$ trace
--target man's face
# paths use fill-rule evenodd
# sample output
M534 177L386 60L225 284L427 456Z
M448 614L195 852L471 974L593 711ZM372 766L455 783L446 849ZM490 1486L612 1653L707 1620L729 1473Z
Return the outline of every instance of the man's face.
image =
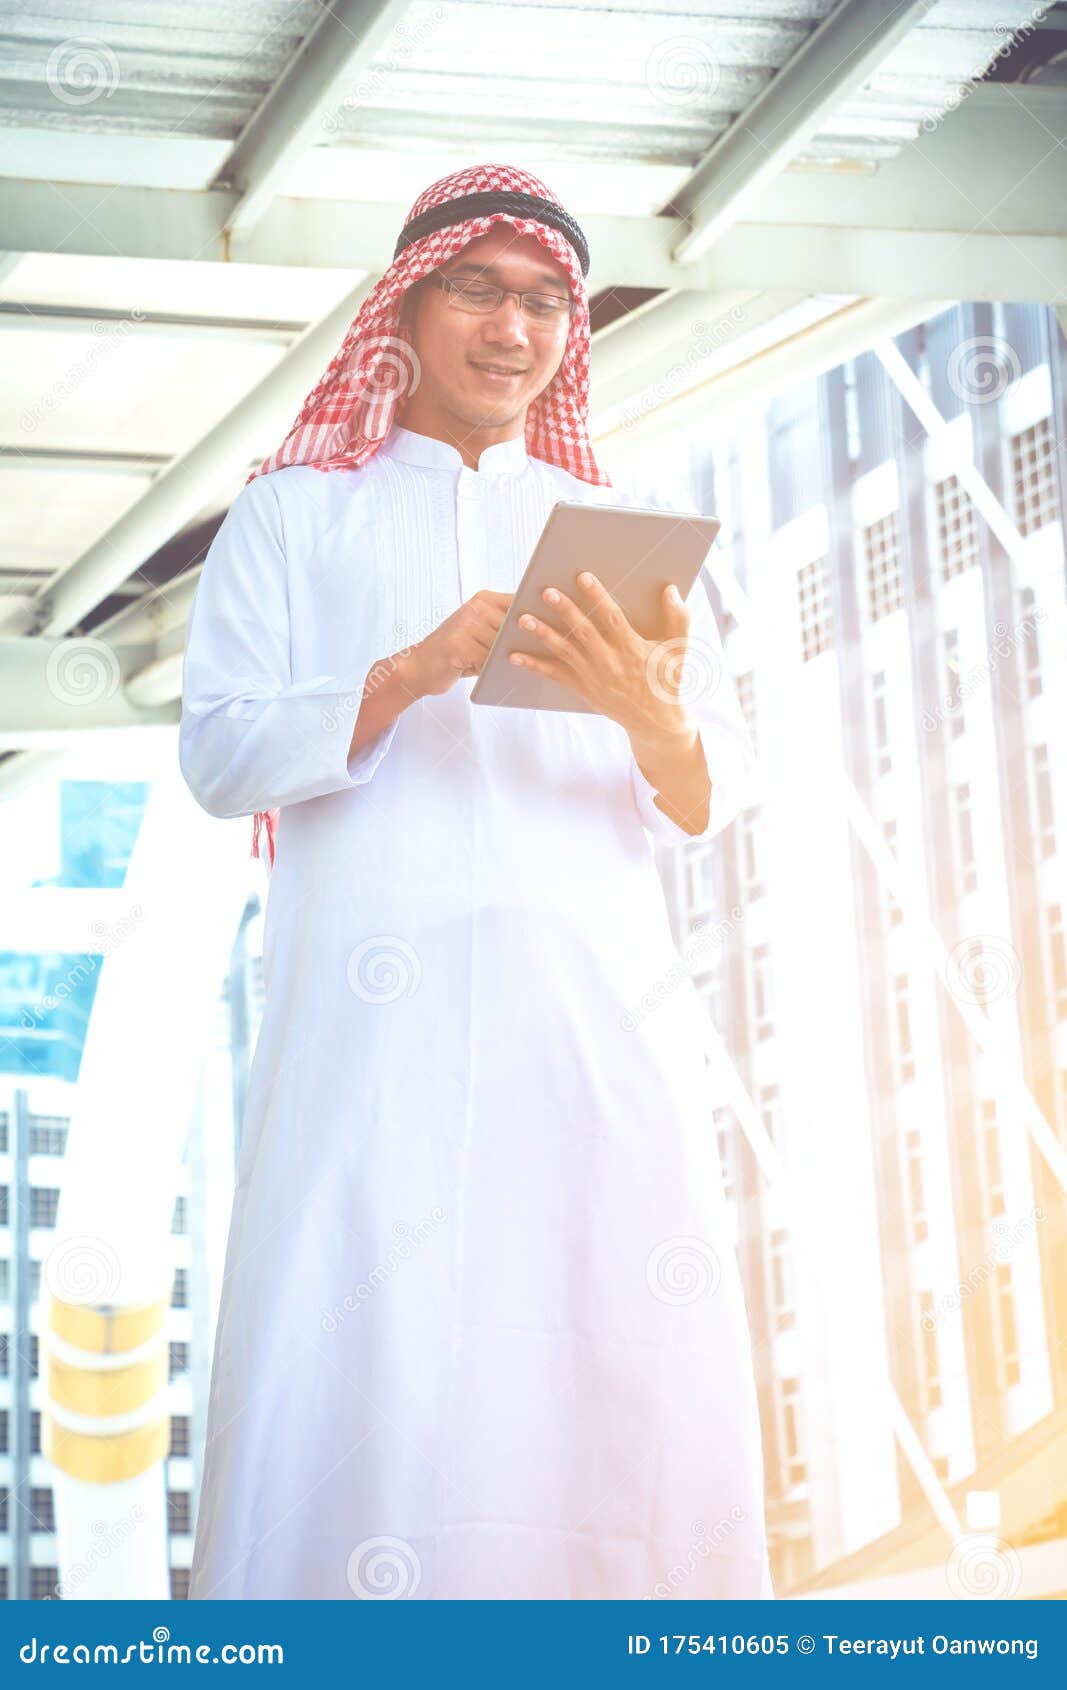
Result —
M433 277L426 277L418 287L410 328L420 367L419 397L468 428L500 428L524 416L527 407L548 385L564 357L571 318L565 311L546 323L527 318L514 294L505 296L496 310L479 314L454 304ZM572 297L566 271L534 236L519 236L510 224L499 223L440 266L446 276L493 283L502 287ZM486 366L494 366L509 373L495 376Z

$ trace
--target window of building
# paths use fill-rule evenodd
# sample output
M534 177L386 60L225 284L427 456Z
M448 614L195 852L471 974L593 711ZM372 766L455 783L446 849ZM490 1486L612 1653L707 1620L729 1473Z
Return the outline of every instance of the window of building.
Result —
M687 847L685 851L687 914L694 915L707 911L713 905L715 894L715 861L714 840Z
M986 1210L989 1217L993 1218L1005 1212L1005 1204L996 1105L995 1099L983 1099L981 1107L981 1118L982 1166L984 1175Z
M0 1532L7 1532L9 1529L9 1492L5 1489L0 1489Z
M0 1153L7 1153L9 1150L9 1117L7 1111L0 1111Z
M889 924L894 926L899 924L903 918L903 912L892 891L886 886L884 890L886 902L886 908ZM884 837L891 852L896 860L897 822L890 818L882 823Z
M955 738L964 733L966 724L965 706L961 693L959 642L958 630L953 629L945 631L942 637L942 653L944 684L944 698L948 701L943 707L946 711L951 737Z
M772 1229L769 1236L771 1313L773 1328L780 1333L795 1326L795 1307L790 1246L787 1232L783 1229Z
M41 1413L37 1410L31 1410L30 1417L30 1436L31 1454L42 1454L41 1443Z
M922 1351L922 1363L920 1371L921 1393L924 1414L942 1405L942 1390L939 1373L939 1360L933 1295L928 1289L919 1292L919 1313L918 1330L921 1335Z
M6 1378L10 1376L10 1357L9 1353L10 1337L9 1333L0 1333L0 1377Z
M29 1374L31 1378L39 1378L39 1339L37 1334L29 1334Z
M54 1228L59 1198L59 1189L50 1187L31 1187L30 1193L31 1205L30 1223L32 1227Z
M175 1199L171 1230L173 1235L186 1235L188 1230L187 1217L187 1199L185 1195L178 1195Z
M894 978L894 1001L897 1037L897 1052L900 1083L905 1084L914 1079L914 1065L908 994L908 978L905 973Z
M169 1345L169 1374L170 1380L189 1371L189 1343L178 1341L171 1341Z
M799 1382L796 1377L780 1380L780 1395L784 1470L783 1479L787 1489L807 1480L807 1465L802 1456L801 1417Z
M32 1487L30 1495L31 1519L31 1529L36 1532L55 1532L54 1492L50 1487Z
M170 1420L170 1430L171 1434L169 1452L170 1456L188 1456L190 1452L190 1422L188 1416L180 1415L171 1415Z
M10 1224L9 1186L4 1185L0 1187L0 1225L6 1226Z
M870 622L875 622L903 607L903 596L897 512L892 511L863 530L863 549L866 568Z
M58 1569L53 1566L31 1566L30 1598L34 1600L41 1600L53 1598L58 1588Z
M9 1411L6 1409L0 1409L0 1453L9 1453Z
M752 963L753 1006L756 1039L764 1039L770 1037L773 1031L773 1016L770 977L770 947L764 944L754 946L751 954Z
M1023 535L1027 537L1057 519L1055 440L1050 416L1046 416L1011 438L1011 456L1016 524Z
M829 649L832 643L832 626L831 607L828 588L828 558L822 557L802 565L797 574L796 583L802 661L807 662Z
M32 1154L61 1156L65 1154L69 1125L67 1121L59 1118L38 1116L30 1121L30 1149Z
M956 824L960 880L962 892L968 894L974 891L977 885L977 873L974 852L974 841L970 784L963 781L955 786Z
M170 1586L172 1599L188 1599L191 1569L172 1567L170 1571Z
M0 1303L10 1303L10 1259L3 1256L0 1260Z
M760 877L758 852L759 844L759 809L754 806L742 812L741 841L741 866L744 883L744 902L749 903L764 894L764 886Z
M175 1269L172 1293L171 1306L177 1308L188 1308L188 1279L187 1270L182 1266Z
M996 1267L996 1305L999 1334L999 1353L1003 1379L1005 1388L1018 1384L1020 1379L1020 1363L1015 1315L1011 1264L1007 1262L999 1262Z
M753 671L746 671L736 677L736 690L739 704L754 747L757 748L756 725L756 712Z
M1031 762L1035 808L1035 828L1039 850L1042 858L1055 854L1056 844L1051 779L1049 764L1048 745L1042 744L1031 748Z
M879 775L888 774L891 770L886 692L886 675L884 671L878 671L872 677L872 708L874 739L874 752L877 771Z
M724 1195L728 1202L733 1199L735 1191L735 1182L733 1158L733 1133L729 1111L724 1109L715 1110L714 1118L720 1166L723 1179Z
M1067 1018L1067 946L1065 940L1063 906L1058 903L1049 906L1046 912L1046 924L1052 991L1057 1019Z
M1028 587L1021 590L1019 597L1019 622L1023 637L1022 649L1023 665L1023 677L1028 697L1037 697L1042 691L1041 662L1036 599L1033 590Z
M978 535L973 504L956 476L951 475L935 484L935 496L939 551L943 580L948 580L978 561Z
M181 1491L167 1490L168 1528L171 1535L191 1533L191 1500L189 1491Z
M922 1173L921 1139L918 1129L909 1129L905 1134L906 1186L912 1242L921 1243L928 1239L928 1229Z

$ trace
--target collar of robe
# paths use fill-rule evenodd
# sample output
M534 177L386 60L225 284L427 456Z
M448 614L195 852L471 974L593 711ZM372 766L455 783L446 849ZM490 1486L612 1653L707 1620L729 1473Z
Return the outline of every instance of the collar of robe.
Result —
M379 450L403 462L456 472L465 467L460 450L448 442L407 429L395 423ZM521 434L483 448L478 460L478 474L492 476L516 473L525 468L529 459L524 438Z

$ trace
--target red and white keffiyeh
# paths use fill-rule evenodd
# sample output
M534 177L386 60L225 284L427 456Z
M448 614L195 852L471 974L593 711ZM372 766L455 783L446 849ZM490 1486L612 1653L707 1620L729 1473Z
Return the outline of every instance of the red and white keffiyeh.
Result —
M404 296L410 287L502 220L512 223L520 235L534 235L566 270L575 301L564 355L554 378L526 410L525 441L528 453L597 485L611 485L596 463L587 432L590 349L589 312L585 281L588 253L581 230L542 181L527 172L504 165L482 165L446 176L426 189L409 211L392 263L364 301L339 350L303 406L283 443L247 479L299 463L325 471L361 468L383 444L409 386L413 362L404 348L413 345L407 327L399 322ZM274 841L278 810L256 813L251 854L260 855L260 831L265 829L270 867L274 861ZM446 207L453 201L468 202L455 210L464 220L451 222Z

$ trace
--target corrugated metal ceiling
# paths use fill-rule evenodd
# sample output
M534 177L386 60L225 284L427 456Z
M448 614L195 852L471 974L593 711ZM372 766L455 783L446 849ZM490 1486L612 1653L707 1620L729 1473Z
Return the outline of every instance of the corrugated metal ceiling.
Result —
M480 0L414 0L373 65L340 101L328 137L334 144L402 149L455 139L457 128L469 144L522 145L546 157L627 158L693 165L833 8L830 0L705 0L696 16L691 0L661 1L651 11L638 0L610 0L581 7L562 0L508 5ZM55 0L47 9L1 0L0 124L102 133L233 139L266 96L322 10L313 0L233 0L223 8L193 0L146 5L115 0ZM810 160L875 160L892 154L932 116L942 115L1035 10L1029 0L940 0L890 56L865 91L842 107L800 157Z

